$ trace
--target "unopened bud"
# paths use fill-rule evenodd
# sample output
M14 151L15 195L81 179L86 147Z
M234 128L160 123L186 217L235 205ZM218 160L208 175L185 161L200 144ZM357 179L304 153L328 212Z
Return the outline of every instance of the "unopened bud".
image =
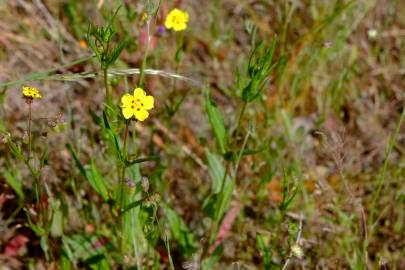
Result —
M141 183L143 190L145 193L148 192L149 188L149 182L147 177L142 177L141 182Z

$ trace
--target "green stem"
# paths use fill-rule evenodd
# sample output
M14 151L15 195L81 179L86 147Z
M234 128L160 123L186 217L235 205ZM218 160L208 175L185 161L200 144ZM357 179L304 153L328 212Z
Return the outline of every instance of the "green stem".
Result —
M40 206L40 184L39 177L40 179L38 172L36 172L35 168L31 165L30 160L31 160L32 144L32 136L31 132L32 128L32 100L28 100L29 109L28 126L28 156L26 161L25 162L32 175L34 179L34 187L37 205Z
M109 86L108 81L108 68L104 68L103 71L104 83L106 94L105 93L106 97L106 101L107 105L111 106L111 95Z
M28 128L28 163L31 157L31 130L32 114L32 100L29 100L28 103L29 107L29 111Z
M148 51L149 51L151 35L150 37L150 19L148 14L148 18L146 22L147 37L146 40L145 51L144 53L140 71L140 75L138 85L139 87L143 87L144 81L144 71L146 66Z
M175 56L175 73L178 74L178 72L182 58L182 51L184 40L184 31L182 31L178 37L177 42L177 50ZM177 81L175 77L174 79L172 88L172 92L170 96L171 97L175 96L176 87L176 83Z
M247 104L247 102L244 102L242 106L242 107L241 111L239 115L237 127L235 133L235 140L237 141L239 134L242 122L243 117L246 110Z
M228 161L226 161L226 167L222 180L220 192L219 194L223 194L226 178L229 173L230 167L230 162Z
M127 141L129 130L129 122L127 119L126 124L126 126L124 134L124 140L122 152L122 157L124 161L124 164L122 168L120 179L120 190L119 215L121 227L120 243L120 247L121 253L123 252L124 248L124 240L123 242L125 225L123 212L125 200L124 201L125 191L125 177L127 154Z
M40 177L39 175L31 165L28 160L26 164L30 171L32 176L33 176L34 180L34 187L36 199L37 204L40 206Z

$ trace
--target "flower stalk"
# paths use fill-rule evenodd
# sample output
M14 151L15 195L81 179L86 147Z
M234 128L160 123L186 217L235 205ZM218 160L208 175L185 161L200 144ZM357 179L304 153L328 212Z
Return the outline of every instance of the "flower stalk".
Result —
M123 252L124 248L124 240L123 242L124 236L125 224L123 212L124 208L125 198L125 182L126 164L128 152L127 148L127 144L129 131L129 120L126 120L126 125L124 133L124 137L122 153L123 164L120 176L119 183L120 188L119 205L119 217L121 229L120 234L120 251Z
M30 162L31 158L32 146L32 104L35 99L41 99L42 96L39 90L34 87L26 86L22 86L22 93L25 100L28 105L28 109L29 113L28 118L28 152L27 157L25 160L25 162L32 175L34 179L34 187L36 198L37 203L40 208L40 173L34 167Z
M105 88L106 97L106 101L107 105L111 106L112 102L111 104L111 98L112 100L111 96L110 89L108 81L108 68L104 68L103 71L104 84Z
M31 157L31 131L32 113L32 99L27 99L27 101L29 108L28 128L28 163Z
M120 217L124 206L124 187L125 177L126 165L125 163L127 159L127 141L129 130L129 122L127 119L124 135L124 139L122 153L122 157L124 161L124 164L121 171L120 179L120 201L119 205L120 215Z

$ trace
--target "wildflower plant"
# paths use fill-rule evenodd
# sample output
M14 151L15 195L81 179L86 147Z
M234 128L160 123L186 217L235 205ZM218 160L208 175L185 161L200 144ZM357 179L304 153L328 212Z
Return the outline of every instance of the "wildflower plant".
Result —
M177 39L177 50L175 56L176 68L176 72L177 70L182 58L182 51L184 44L184 32L187 28L187 24L189 19L189 14L185 11L179 10L181 9L174 8L174 9L170 11L165 20L165 27L169 30L171 29L176 32L180 32Z
M47 186L43 187L41 182L42 174L42 170L47 158L47 153L46 148L39 158L33 152L36 148L32 146L32 119L32 105L34 101L42 98L42 94L37 88L30 86L23 86L21 90L24 99L28 106L28 123L27 127L28 145L27 152L25 155L20 144L16 141L14 141L11 135L6 137L6 142L11 152L16 158L24 163L31 175L33 180L33 191L34 197L32 200L36 203L32 204L30 198L26 198L20 183L18 183L18 176L9 170L6 170L5 175L7 175L8 181L14 189L18 190L17 194L22 200L19 210L24 207L28 221L28 225L41 240L41 246L47 260L50 260L49 247L49 236L53 220L54 210L53 200ZM44 188L48 193L41 193ZM24 202L29 204L23 205Z
M111 106L112 99L111 92L108 82L108 69L114 64L125 47L126 47L127 43L126 39L122 40L116 45L113 44L113 40L117 33L114 23L119 10L119 7L109 20L106 26L94 26L90 24L87 31L87 35L86 39L89 46L95 55L100 64L101 69L103 70L104 84L106 92L106 101L107 105Z
M22 92L27 104L28 104L29 108L28 130L28 160L30 159L31 155L31 131L32 113L32 106L31 106L34 99L38 99L42 98L42 96L39 90L35 87L23 86L22 88Z
M170 11L165 20L165 25L166 29L175 31L180 33L177 36L177 47L174 59L175 61L175 70L177 74L182 60L183 55L184 39L184 33L187 28L189 19L189 15L187 11L180 10L180 9L175 8ZM174 80L172 90L172 94L164 103L166 111L171 118L179 109L181 104L184 100L185 97L184 94L180 100L176 102L173 100L173 96L175 96L176 88L176 80Z
M125 247L125 222L124 211L127 199L126 198L126 169L130 165L135 163L149 160L149 158L137 160L132 157L129 159L128 150L128 137L130 120L143 121L149 117L149 113L148 110L154 109L154 97L146 94L146 92L141 88L138 87L134 89L133 94L126 93L121 98L121 104L122 114L125 120L125 127L122 151L121 153L121 157L123 161L122 166L120 169L119 182L119 189L118 206L120 221L120 246L121 252Z
M267 48L262 42L253 44L247 68L247 79L243 83L243 87L240 78L238 81L241 92L242 103L233 134L228 134L223 114L219 109L208 90L206 92L206 100L205 102L207 115L212 129L215 135L217 147L225 162L225 166L222 165L221 157L213 154L209 153L209 162L214 163L221 168L218 174L217 181L220 183L213 187L212 193L205 200L203 206L204 210L212 219L211 227L209 231L209 236L203 251L202 257L204 262L209 254L209 248L214 242L217 237L220 223L230 203L232 194L237 178L238 169L242 155L244 154L249 137L254 133L252 125L247 128L241 146L239 138L246 110L247 104L257 99L265 86L271 72L276 66L278 62L273 63L273 55L275 51L276 41L274 37ZM232 173L232 167L234 172Z

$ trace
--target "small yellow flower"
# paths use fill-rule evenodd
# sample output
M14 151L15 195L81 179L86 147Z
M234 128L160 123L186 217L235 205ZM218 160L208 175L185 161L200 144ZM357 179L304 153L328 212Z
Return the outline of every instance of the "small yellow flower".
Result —
M138 121L143 121L148 118L149 114L147 110L150 110L154 108L154 100L153 96L147 96L145 91L140 88L136 88L133 93L133 95L129 94L124 94L121 99L121 106L123 115L125 119L129 119L134 116Z
M42 98L42 96L40 92L37 88L28 86L23 86L22 88L22 92L24 96L30 98L34 98L38 99Z
M186 29L187 27L187 23L189 19L189 15L186 11L182 11L176 8L172 9L166 18L165 22L165 26L168 30L169 29L173 28L174 31L182 31Z

